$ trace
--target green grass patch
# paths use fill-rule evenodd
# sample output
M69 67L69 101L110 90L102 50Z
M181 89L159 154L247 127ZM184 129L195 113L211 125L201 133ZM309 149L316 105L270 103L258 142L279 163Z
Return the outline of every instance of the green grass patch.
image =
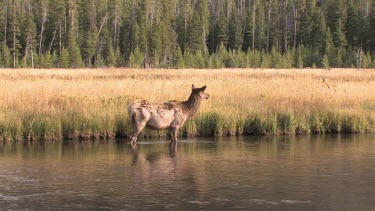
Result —
M257 112L235 116L223 113L215 112L209 112L201 113L186 122L183 128L180 129L179 135L183 137L208 136L262 135L275 134L304 134L315 133L319 134L330 133L358 133L371 132L375 131L375 116L347 112L323 111L313 112L303 115L296 115L290 112L277 112L271 111L262 113ZM110 112L98 111L94 112L84 111L70 111L63 113L49 113L25 111L0 120L0 138L5 141L32 140L50 140L73 139L109 139L117 137L122 138L128 137L131 132L133 127L125 109L115 109ZM156 131L145 128L139 136L144 138L159 137L164 138L168 137L168 130L160 131Z

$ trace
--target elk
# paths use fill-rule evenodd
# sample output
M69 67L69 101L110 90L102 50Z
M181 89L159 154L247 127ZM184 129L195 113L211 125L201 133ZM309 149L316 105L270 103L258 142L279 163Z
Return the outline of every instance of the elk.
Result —
M128 111L129 116L133 124L133 131L129 137L131 143L135 143L140 132L146 127L155 130L163 130L168 129L170 137L172 142L176 143L178 135L178 130L183 126L187 119L193 116L197 113L200 106L201 101L209 98L209 94L205 93L206 85L200 88L196 88L193 84L192 86L192 91L189 97L186 101L169 101L161 104L157 103L152 103L145 100L138 100L134 102L129 106Z

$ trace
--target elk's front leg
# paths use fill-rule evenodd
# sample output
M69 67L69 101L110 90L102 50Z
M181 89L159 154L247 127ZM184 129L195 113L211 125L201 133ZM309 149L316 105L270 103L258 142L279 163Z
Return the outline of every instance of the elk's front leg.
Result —
M130 138L130 142L133 143L135 143L137 140L137 138L139 134L145 126L146 124L146 122L135 122L134 124L134 128L132 134Z
M171 128L171 134L172 142L177 142L178 135L178 131L181 125L182 126L184 123L184 119L180 112L177 112L176 110L175 117L175 118L172 123Z
M178 132L179 128L177 127L173 127L175 128L172 128L171 136L172 140L172 142L177 142Z
M168 135L171 141L173 141L173 128L169 128L168 131Z

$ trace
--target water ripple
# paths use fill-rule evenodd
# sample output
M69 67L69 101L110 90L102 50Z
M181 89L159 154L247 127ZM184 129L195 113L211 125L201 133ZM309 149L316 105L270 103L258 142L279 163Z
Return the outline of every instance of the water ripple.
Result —
M19 197L15 196L10 196L4 195L0 193L0 199L7 201L15 201L19 200Z
M263 205L262 204L276 205L283 204L302 204L311 203L311 201L309 200L301 201L303 200L295 200L287 199L283 199L279 201L268 201L264 199L250 199L249 201L252 203Z

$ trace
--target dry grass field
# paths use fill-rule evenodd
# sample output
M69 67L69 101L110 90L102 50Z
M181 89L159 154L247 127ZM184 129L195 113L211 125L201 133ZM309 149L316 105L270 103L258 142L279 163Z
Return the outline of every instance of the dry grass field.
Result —
M128 104L135 99L145 99L156 102L162 102L170 100L186 100L190 93L192 84L199 86L207 85L206 91L211 97L203 103L198 115L186 123L184 129L180 132L182 136L212 136L252 134L289 134L365 132L375 131L375 70L333 69L329 71L316 69L293 69L287 70L265 69L213 69L209 70L187 69L160 69L156 70L128 69L83 69L65 70L1 69L0 74L0 140L35 140L88 139L104 139L116 137L126 137L131 128L127 110ZM142 134L143 137L166 136L165 132L145 130Z

